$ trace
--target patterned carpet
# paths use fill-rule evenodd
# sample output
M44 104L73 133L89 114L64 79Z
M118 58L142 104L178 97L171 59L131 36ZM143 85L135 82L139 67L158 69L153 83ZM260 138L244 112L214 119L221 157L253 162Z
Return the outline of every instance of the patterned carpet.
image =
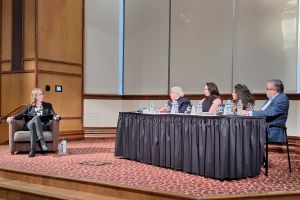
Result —
M89 180L100 182L114 183L135 188L150 189L165 192L169 192L185 194L195 196L228 195L258 193L288 191L300 191L300 155L291 154L292 168L293 172L289 174L288 170L286 154L282 153L270 153L269 172L268 178L264 174L263 169L259 177L228 181L220 181L169 169L158 167L124 159L114 157L114 140L84 140L80 141L69 142L68 147L69 155L65 156L61 156L50 154L38 155L33 158L28 158L26 154L11 155L8 151L8 145L0 145L0 167L11 169L22 170L30 172L78 179Z

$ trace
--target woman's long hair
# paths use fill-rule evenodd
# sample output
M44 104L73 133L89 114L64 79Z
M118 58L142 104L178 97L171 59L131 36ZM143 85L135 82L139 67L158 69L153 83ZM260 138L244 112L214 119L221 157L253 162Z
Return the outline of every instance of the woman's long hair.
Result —
M234 87L235 91L237 95L237 99L235 100L233 100L236 105L240 99L241 100L243 104L243 109L247 109L248 106L254 106L255 102L254 98L251 93L247 86L242 84L236 84Z
M31 104L32 106L36 106L36 97L37 97L39 93L45 93L39 88L35 88L32 90L31 97Z
M220 98L220 92L219 94L218 88L216 84L212 82L207 82L209 83L206 83L209 93L210 91L210 96L205 99L207 99L211 102L213 102L215 99Z

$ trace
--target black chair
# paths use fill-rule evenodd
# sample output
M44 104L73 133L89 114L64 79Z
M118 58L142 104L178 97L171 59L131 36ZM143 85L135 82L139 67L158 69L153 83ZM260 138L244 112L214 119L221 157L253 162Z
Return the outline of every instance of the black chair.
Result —
M267 177L268 173L268 146L269 142L268 141L268 137L269 129L273 127L280 128L284 130L285 138L286 136L286 140L285 144L286 143L288 159L289 169L290 173L292 172L290 160L289 147L288 143L287 130L286 126L274 125L269 125L267 126L266 137L266 151L265 168L265 174ZM280 143L274 142L269 143L272 144L278 144ZM280 144L282 144L281 142Z

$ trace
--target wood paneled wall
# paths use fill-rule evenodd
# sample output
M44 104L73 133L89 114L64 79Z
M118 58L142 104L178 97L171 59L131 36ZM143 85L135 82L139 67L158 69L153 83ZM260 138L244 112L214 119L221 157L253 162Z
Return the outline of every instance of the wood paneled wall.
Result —
M38 75L37 83L40 88L45 88L45 85L49 85L51 89L50 91L46 93L48 101L53 103L56 112L62 115L63 118L60 129L63 133L64 137L68 137L68 133L73 135L75 131L82 130L82 90L83 52L83 0L39 0L37 6L37 28L38 36L37 40L38 52L38 60L37 65L38 71ZM63 85L63 92L59 93L54 91L55 85Z
M46 92L45 101L51 102L55 110L62 118L60 125L61 137L76 139L83 138L82 122L83 68L83 26L84 0L29 0L23 1L23 45L24 47L23 52L24 70L17 72L11 71L12 18L12 14L11 10L12 0L0 0L1 8L0 39L1 37L0 48L0 70L1 106L0 110L1 116L4 116L22 104L27 104L30 100L30 92L35 87L40 87ZM63 92L55 92L55 85L63 85ZM46 84L50 86L50 91L45 91Z

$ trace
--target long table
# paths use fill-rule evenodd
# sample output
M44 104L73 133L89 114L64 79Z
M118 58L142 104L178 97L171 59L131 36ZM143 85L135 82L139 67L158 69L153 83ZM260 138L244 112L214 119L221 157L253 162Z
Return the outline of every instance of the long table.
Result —
M235 179L258 176L263 162L264 146L266 134L266 123L264 117L219 116L206 116L167 114L145 114L125 112L121 112L118 119L117 132L115 148L115 156L123 157L129 159L158 166L170 168L207 177L221 179Z

